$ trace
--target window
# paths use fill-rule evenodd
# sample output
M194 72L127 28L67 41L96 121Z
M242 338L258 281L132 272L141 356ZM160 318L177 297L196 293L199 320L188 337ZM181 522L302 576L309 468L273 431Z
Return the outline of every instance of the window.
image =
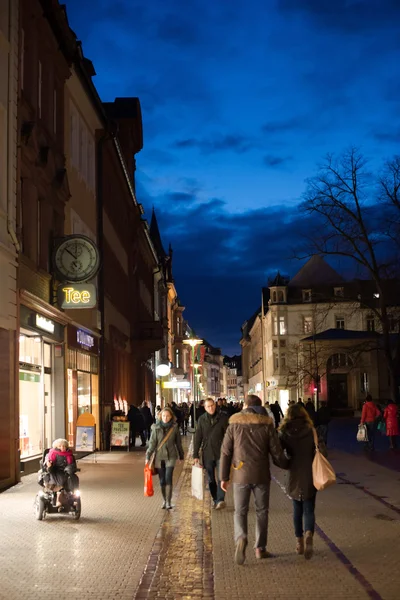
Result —
M361 373L360 376L360 388L361 392L366 393L370 392L369 391L369 380L368 373Z
M389 331L392 332L396 332L397 330L397 321L395 317L393 316L389 316Z
M311 302L312 298L312 293L311 289L306 289L308 290L302 290L303 303L304 302Z
M331 356L328 361L328 368L330 369L334 369L346 367L351 367L353 366L353 362L351 358L346 354L342 353L338 353Z
M278 291L278 302L284 302L284 296L283 291L279 290L281 291Z
M20 66L20 80L21 90L25 89L24 88L24 68L25 48L25 36L24 29L21 29L21 45Z
M337 297L343 297L344 295L344 288L342 287L335 287L334 290L334 296Z
M313 326L313 322L312 317L304 317L303 327L304 329L304 333L308 334L311 333L312 333Z
M281 354L280 357L280 363L281 367L286 367L286 354Z
M277 348L278 346L278 342L277 340L273 340L273 348Z
M273 303L276 303L277 301L277 294L275 290L272 295L272 299Z
M277 369L279 368L279 358L278 354L274 354L274 368Z
M42 115L42 86L43 82L42 75L42 64L40 60L38 63L38 115L40 119Z
M272 318L273 326L273 335L278 335L278 325L277 316L275 315L274 314Z
M58 90L54 89L53 94L53 132L56 133L57 131L57 91Z
M175 367L178 368L180 367L180 353L179 349L176 349L175 352Z
M336 329L345 329L345 321L343 317L336 317Z
M375 331L375 320L373 315L369 315L366 320L367 330L368 331Z
M284 316L280 316L279 319L279 331L280 335L286 335L286 327L285 318Z
M280 347L286 347L286 340L282 339L281 341L280 339Z

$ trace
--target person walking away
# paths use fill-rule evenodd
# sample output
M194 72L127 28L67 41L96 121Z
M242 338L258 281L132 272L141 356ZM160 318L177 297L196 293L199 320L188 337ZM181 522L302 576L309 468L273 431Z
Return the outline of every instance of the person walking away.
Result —
M304 407L297 403L289 407L285 418L280 426L279 433L282 445L290 459L289 471L286 488L287 493L293 502L293 518L295 534L297 541L296 550L297 554L304 555L306 559L311 559L313 552L313 538L315 526L315 504L317 491L313 484L312 464L314 459L315 449L312 420ZM325 454L323 445L319 448ZM305 543L303 535L305 530Z
M385 409L383 417L385 421L386 427L386 434L389 438L390 442L390 449L394 450L397 446L396 442L396 438L399 434L399 430L398 413L397 405L390 399L386 408Z
M270 404L270 409L273 414L275 421L275 427L278 428L281 420L284 416L283 412L280 406L278 401L274 401L276 402L271 405Z
M225 433L228 427L229 420L227 415L221 412L212 398L207 398L204 404L205 412L199 419L194 438L193 458L196 465L200 465L200 450L202 450L202 459L203 465L207 473L209 488L214 504L214 509L219 510L225 508L225 493L221 488L219 477L219 471L221 447Z
M382 415L374 402L373 403L372 395L368 394L365 402L362 409L361 424L365 424L367 429L368 440L366 443L366 448L371 451L375 450L374 449L374 444L376 428L376 420Z
M317 431L318 435L324 442L325 446L327 446L329 424L331 420L331 411L327 404L326 400L322 400L319 408L316 415Z
M158 471L161 490L163 498L162 509L169 509L173 508L171 503L173 487L173 473L177 460L184 460L184 454L179 427L176 423L176 419L171 408L164 408L160 414L160 420L155 423L152 427L150 440L146 454L146 465L152 460L154 466Z
M264 409L260 398L254 395L250 395L246 398L243 411L232 416L229 421L229 426L225 435L221 449L220 472L221 488L226 492L231 473L231 466L233 466L233 490L235 511L234 516L235 544L236 542L235 560L237 564L242 565L245 560L246 549L248 542L248 516L250 496L254 495L256 510L256 532L255 551L257 559L268 558L267 545L269 501L270 491L270 455L275 465L286 469L289 463L283 452L278 436L271 419L263 413Z
M276 424L274 415L272 410L271 409L269 402L267 401L264 406L267 415L272 421L275 428L276 426Z
M305 407L304 403L302 401L302 397L301 399L299 396L298 401L297 403L304 407Z
M190 416L189 411L189 407L187 402L183 402L181 406L182 413L183 417L182 422L182 434L187 436L187 432L189 423Z
M144 401L139 410L143 418L144 424L144 429L145 439L148 440L150 439L151 431L151 427L154 422L154 420L150 409L147 401Z
M314 426L316 425L316 413L314 404L311 399L312 398L308 398L306 403L305 408Z

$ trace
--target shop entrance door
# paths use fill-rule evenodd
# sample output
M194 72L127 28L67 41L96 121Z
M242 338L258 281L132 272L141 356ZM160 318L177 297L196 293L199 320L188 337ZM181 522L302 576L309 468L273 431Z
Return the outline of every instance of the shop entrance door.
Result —
M52 444L53 430L53 408L52 410L53 402L52 375L51 365L52 366L52 345L44 342L44 441L44 448L50 448Z

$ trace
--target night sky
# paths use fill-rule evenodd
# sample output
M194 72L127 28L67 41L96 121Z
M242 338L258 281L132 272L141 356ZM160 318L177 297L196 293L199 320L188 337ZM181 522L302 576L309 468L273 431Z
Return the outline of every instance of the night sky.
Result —
M70 25L82 42L85 55L93 61L97 74L93 79L103 101L111 101L117 96L137 96L141 101L145 147L137 157L137 195L150 221L153 205L156 210L165 247L170 241L174 250L174 275L180 300L187 308L184 314L196 332L227 353L239 352L240 326L260 306L260 289L277 270L292 276L303 264L293 258L295 245L303 232L311 233L315 223L299 214L298 207L307 177L311 177L327 152L341 152L355 144L371 159L373 166L399 152L400 128L400 0L212 0L66 0Z

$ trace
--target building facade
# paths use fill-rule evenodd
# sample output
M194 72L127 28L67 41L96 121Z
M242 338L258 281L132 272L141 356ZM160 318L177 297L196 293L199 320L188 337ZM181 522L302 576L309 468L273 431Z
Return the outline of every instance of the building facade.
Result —
M19 428L18 417L18 371L16 367L16 361L18 345L17 336L17 271L19 244L17 237L17 224L16 219L17 197L17 113L19 70L19 3L12 0L6 0L0 4L0 284L1 288L0 299L0 408L2 416L0 427L0 436L2 449L0 461L0 489L13 483L18 479L19 467L17 438Z

